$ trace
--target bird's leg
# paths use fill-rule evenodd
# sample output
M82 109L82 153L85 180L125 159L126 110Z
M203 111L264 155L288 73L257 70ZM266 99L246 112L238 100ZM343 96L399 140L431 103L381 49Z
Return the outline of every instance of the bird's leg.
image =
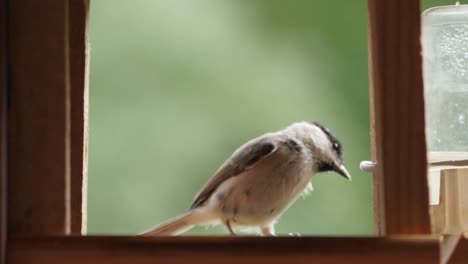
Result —
M229 220L226 220L225 224L231 236L236 236L236 235L233 230L230 224Z
M261 232L263 236L276 236L275 233L274 226L272 223L271 225L265 226L261 228Z

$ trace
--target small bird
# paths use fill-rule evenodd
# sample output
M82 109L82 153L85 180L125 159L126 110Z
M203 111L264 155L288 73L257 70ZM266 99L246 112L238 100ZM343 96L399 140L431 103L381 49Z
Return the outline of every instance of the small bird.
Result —
M189 210L182 214L166 221L139 235L152 236L178 235L197 225L221 224L225 226L231 235L235 235L234 229L238 229L257 227L263 236L275 236L274 226L277 220L297 199L302 193L312 190L311 177L319 172L332 171L337 173L351 181L351 177L344 165L342 145L335 135L327 128L316 122L303 121L295 123L279 131L265 134L246 143L239 148L231 155L197 194Z

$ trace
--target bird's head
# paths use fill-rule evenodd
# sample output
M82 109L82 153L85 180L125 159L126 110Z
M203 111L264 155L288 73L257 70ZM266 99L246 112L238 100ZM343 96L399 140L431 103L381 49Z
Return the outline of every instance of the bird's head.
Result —
M317 122L301 122L293 125L295 129L296 136L300 137L303 142L308 148L312 154L313 163L313 168L315 172L321 172L332 171L337 173L349 180L352 180L351 176L345 167L344 164L343 150L342 145L338 139L331 130L322 125Z

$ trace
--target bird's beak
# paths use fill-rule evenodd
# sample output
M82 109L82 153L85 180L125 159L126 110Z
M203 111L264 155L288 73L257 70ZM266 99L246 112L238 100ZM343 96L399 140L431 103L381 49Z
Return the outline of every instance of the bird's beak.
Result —
M336 165L333 170L347 179L351 181L352 179L351 175L349 173L345 167L344 165Z

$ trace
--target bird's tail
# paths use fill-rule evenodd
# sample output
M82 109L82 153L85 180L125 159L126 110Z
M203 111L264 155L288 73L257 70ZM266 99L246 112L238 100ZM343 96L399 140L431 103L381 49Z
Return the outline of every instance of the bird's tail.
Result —
M192 210L170 219L144 232L139 234L143 236L175 236L185 232L192 228L193 226L198 225L209 223L212 219L212 215L204 210Z

